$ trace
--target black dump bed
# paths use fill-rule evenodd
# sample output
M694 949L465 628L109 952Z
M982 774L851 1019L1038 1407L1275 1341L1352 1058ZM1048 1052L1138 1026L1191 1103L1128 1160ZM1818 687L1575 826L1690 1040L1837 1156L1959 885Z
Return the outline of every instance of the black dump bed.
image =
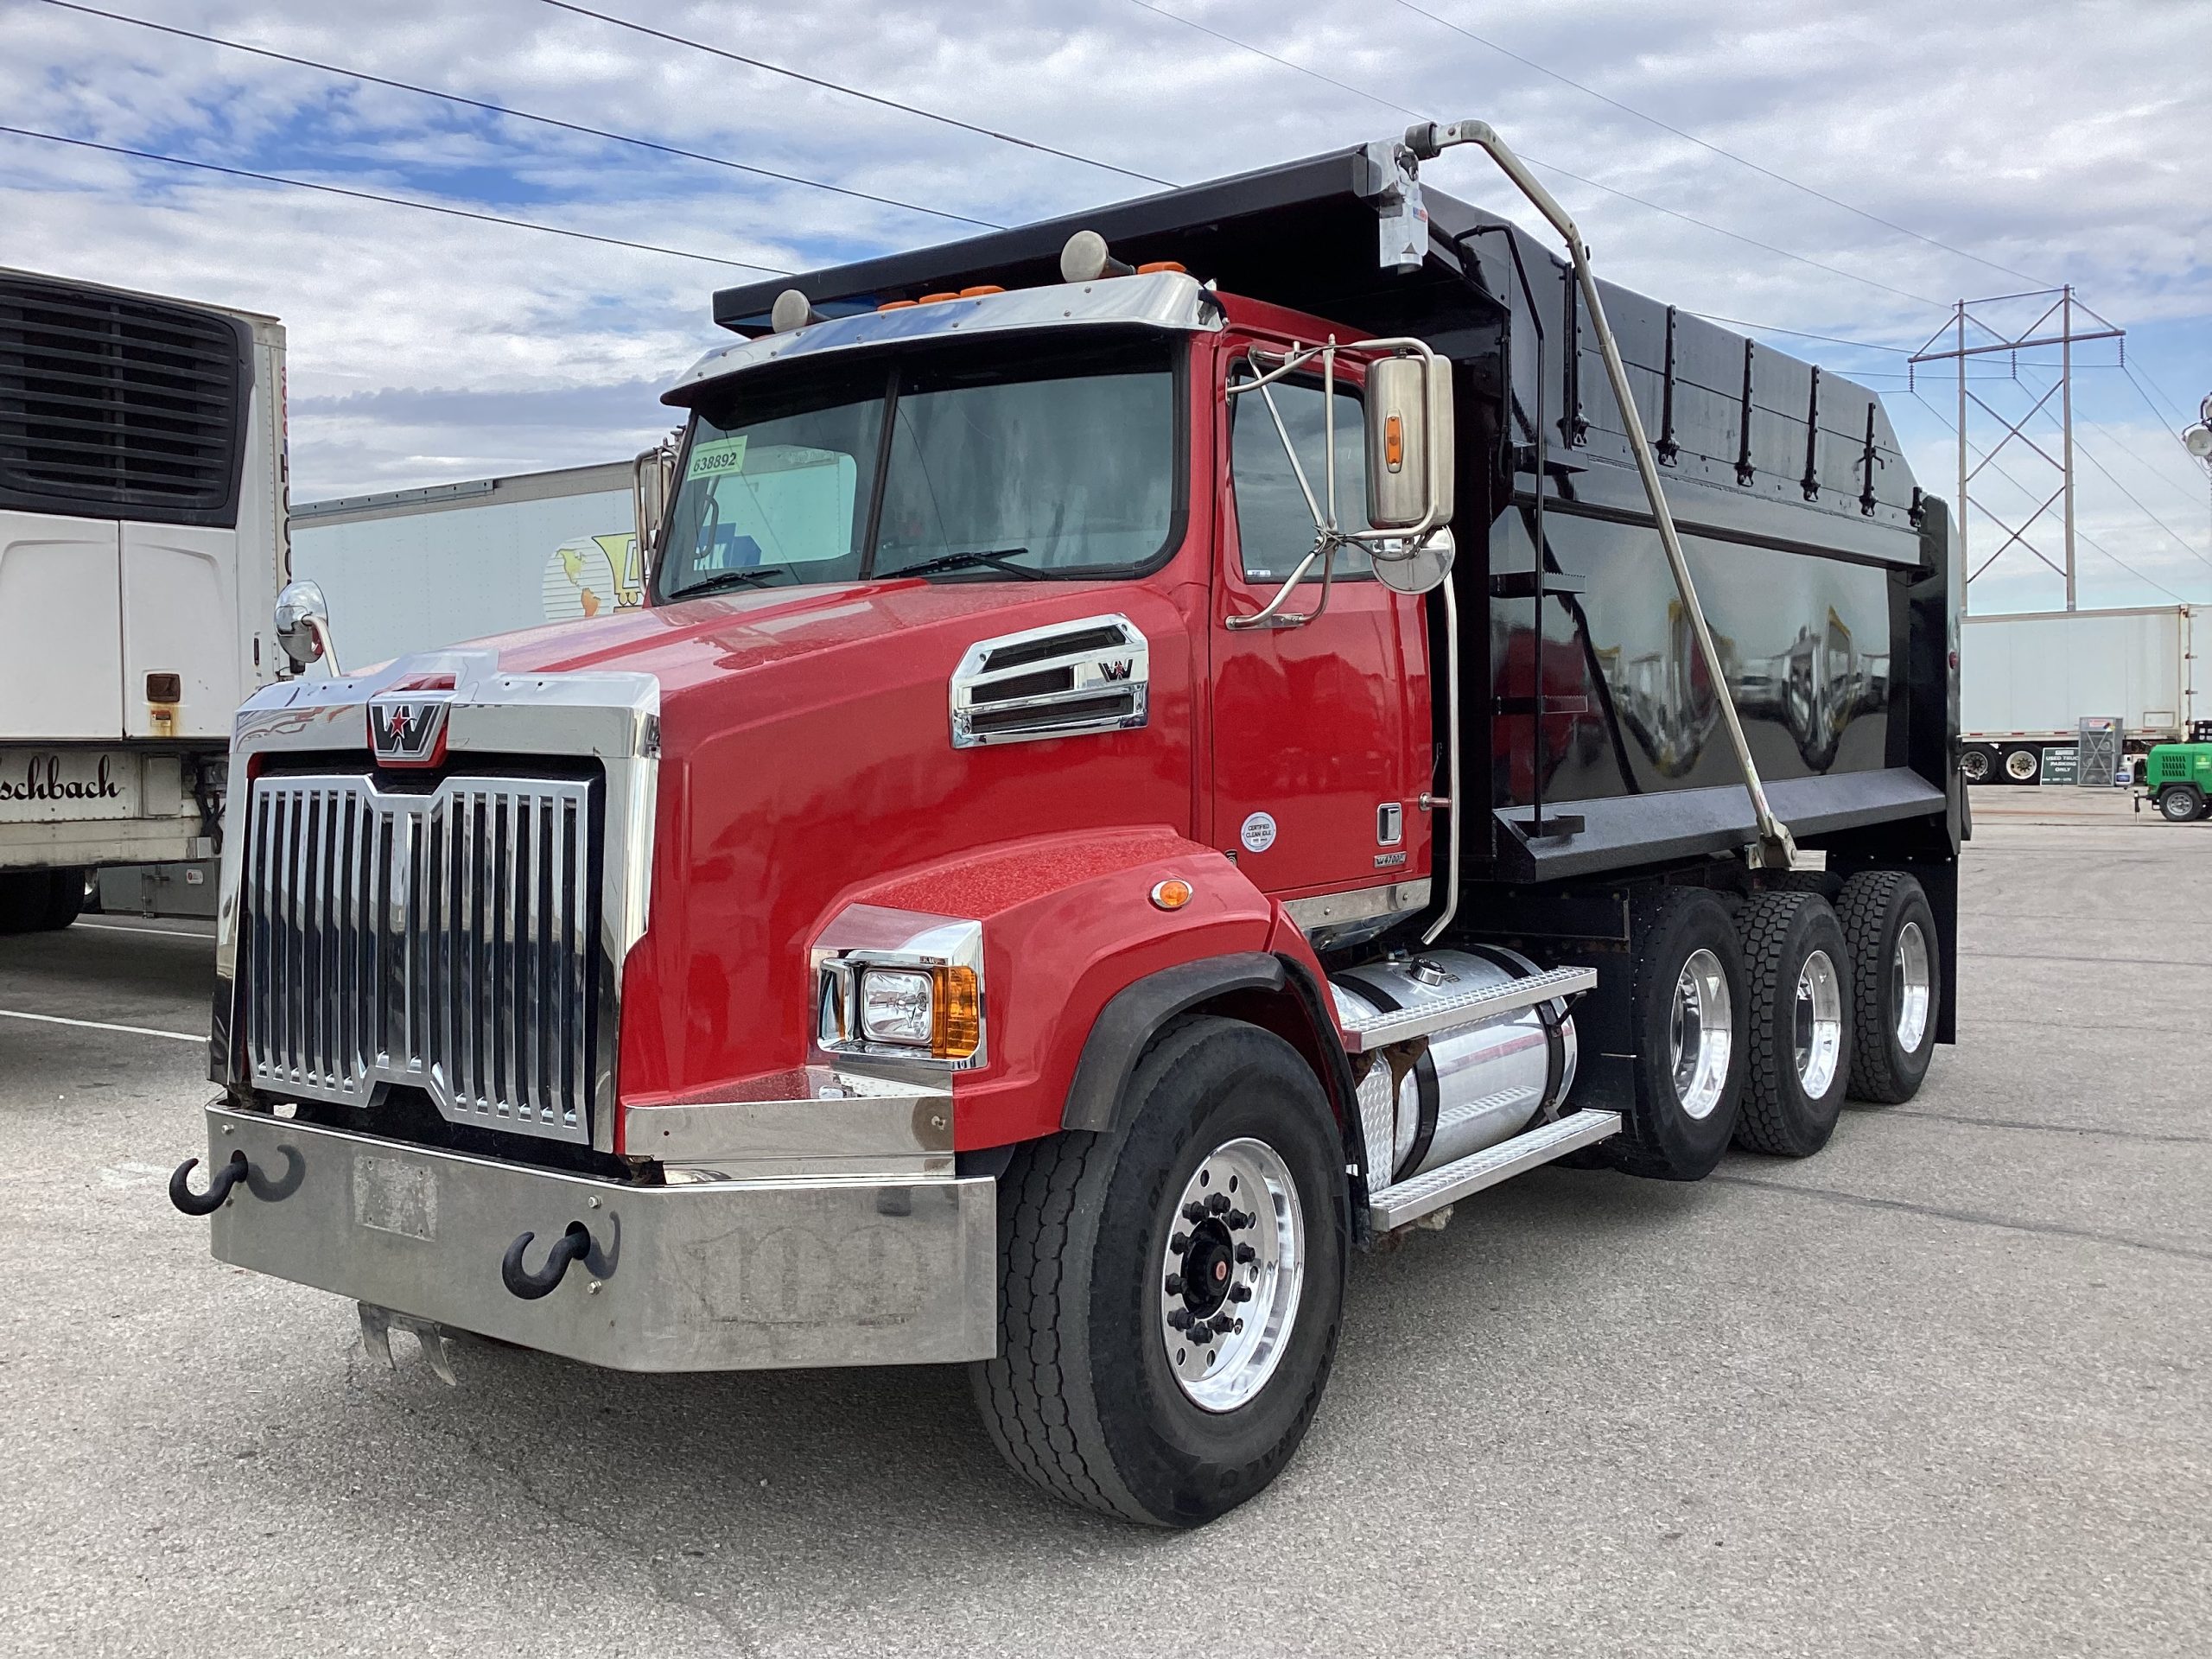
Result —
M1376 198L1391 176L1364 146L926 249L718 292L715 320L740 333L766 333L775 296L794 285L828 315L977 283L1028 288L1058 282L1060 249L1075 230L1096 230L1124 261L1173 260L1224 290L1303 310L1374 335L1417 334L1455 363L1460 410L1455 591L1465 622L1461 682L1466 793L1490 807L1462 825L1470 880L1514 885L1598 877L1720 851L1752 839L1751 810L1638 481L1617 404L1568 267L1545 240L1425 186L1430 249L1418 271L1380 261ZM1816 366L1629 290L1605 283L1601 291L1749 739L1777 810L1803 844L1830 849L1832 861L1951 856L1961 829L1955 772L1955 634L1946 506L1921 494L1877 395ZM1539 518L1546 596L1534 594Z

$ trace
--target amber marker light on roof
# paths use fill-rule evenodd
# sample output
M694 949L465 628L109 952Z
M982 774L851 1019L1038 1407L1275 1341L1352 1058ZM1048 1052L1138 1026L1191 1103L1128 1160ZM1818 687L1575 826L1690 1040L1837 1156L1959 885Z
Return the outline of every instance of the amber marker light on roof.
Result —
M1164 911L1173 912L1185 907L1194 896L1194 890L1189 882L1179 878L1168 878L1154 885L1148 895L1153 905Z

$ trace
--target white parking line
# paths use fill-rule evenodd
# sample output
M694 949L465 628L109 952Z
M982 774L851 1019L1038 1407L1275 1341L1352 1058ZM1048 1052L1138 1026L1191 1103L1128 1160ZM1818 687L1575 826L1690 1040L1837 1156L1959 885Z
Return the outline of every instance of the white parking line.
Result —
M0 1017L25 1020L205 1044L208 1039L205 1033L183 1033L25 1012L0 1009Z
M146 934L194 939L213 943L215 936L212 931L205 933L188 931L147 926L132 926L80 920L73 924L73 927L98 931L108 931L135 934Z

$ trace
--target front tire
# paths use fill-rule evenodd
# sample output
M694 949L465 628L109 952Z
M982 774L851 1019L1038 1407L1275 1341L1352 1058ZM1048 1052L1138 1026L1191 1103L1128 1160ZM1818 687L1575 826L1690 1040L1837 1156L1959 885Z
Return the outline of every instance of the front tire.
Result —
M1093 1510L1166 1528L1199 1526L1262 1491L1290 1460L1317 1409L1334 1357L1347 1247L1344 1156L1335 1120L1313 1071L1284 1039L1240 1021L1203 1016L1176 1026L1154 1042L1129 1080L1130 1125L1116 1135L1071 1131L1020 1149L1001 1181L1000 1355L970 1369L985 1427L1010 1465L1044 1491ZM1211 1344L1201 1351L1192 1336L1202 1325Z
M1847 880L1834 906L1847 943L1852 966L1853 1026L1850 1088L1851 1097L1878 1104L1902 1104L1917 1094L1934 1054L1942 983L1939 940L1931 908L1917 880L1902 871L1865 871Z
M1848 1088L1853 1027L1850 1009L1851 957L1844 933L1828 902L1815 891L1768 891L1745 906L1737 916L1748 988L1746 1080L1735 1134L1738 1144L1753 1151L1794 1158L1809 1157L1826 1145L1836 1126Z

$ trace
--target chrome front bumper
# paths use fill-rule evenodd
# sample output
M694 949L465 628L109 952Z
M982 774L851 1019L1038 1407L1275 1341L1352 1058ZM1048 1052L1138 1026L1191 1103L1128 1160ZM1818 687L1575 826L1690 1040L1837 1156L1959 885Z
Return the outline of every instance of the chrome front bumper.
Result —
M674 1371L962 1362L996 1351L996 1184L988 1178L860 1176L714 1181L643 1187L362 1136L216 1105L207 1109L211 1170L243 1150L251 1173L213 1217L212 1249L217 1259L442 1325L621 1370ZM534 1265L574 1222L589 1230L593 1245L549 1295L525 1301L502 1283L501 1257L519 1233L535 1233L527 1259Z

